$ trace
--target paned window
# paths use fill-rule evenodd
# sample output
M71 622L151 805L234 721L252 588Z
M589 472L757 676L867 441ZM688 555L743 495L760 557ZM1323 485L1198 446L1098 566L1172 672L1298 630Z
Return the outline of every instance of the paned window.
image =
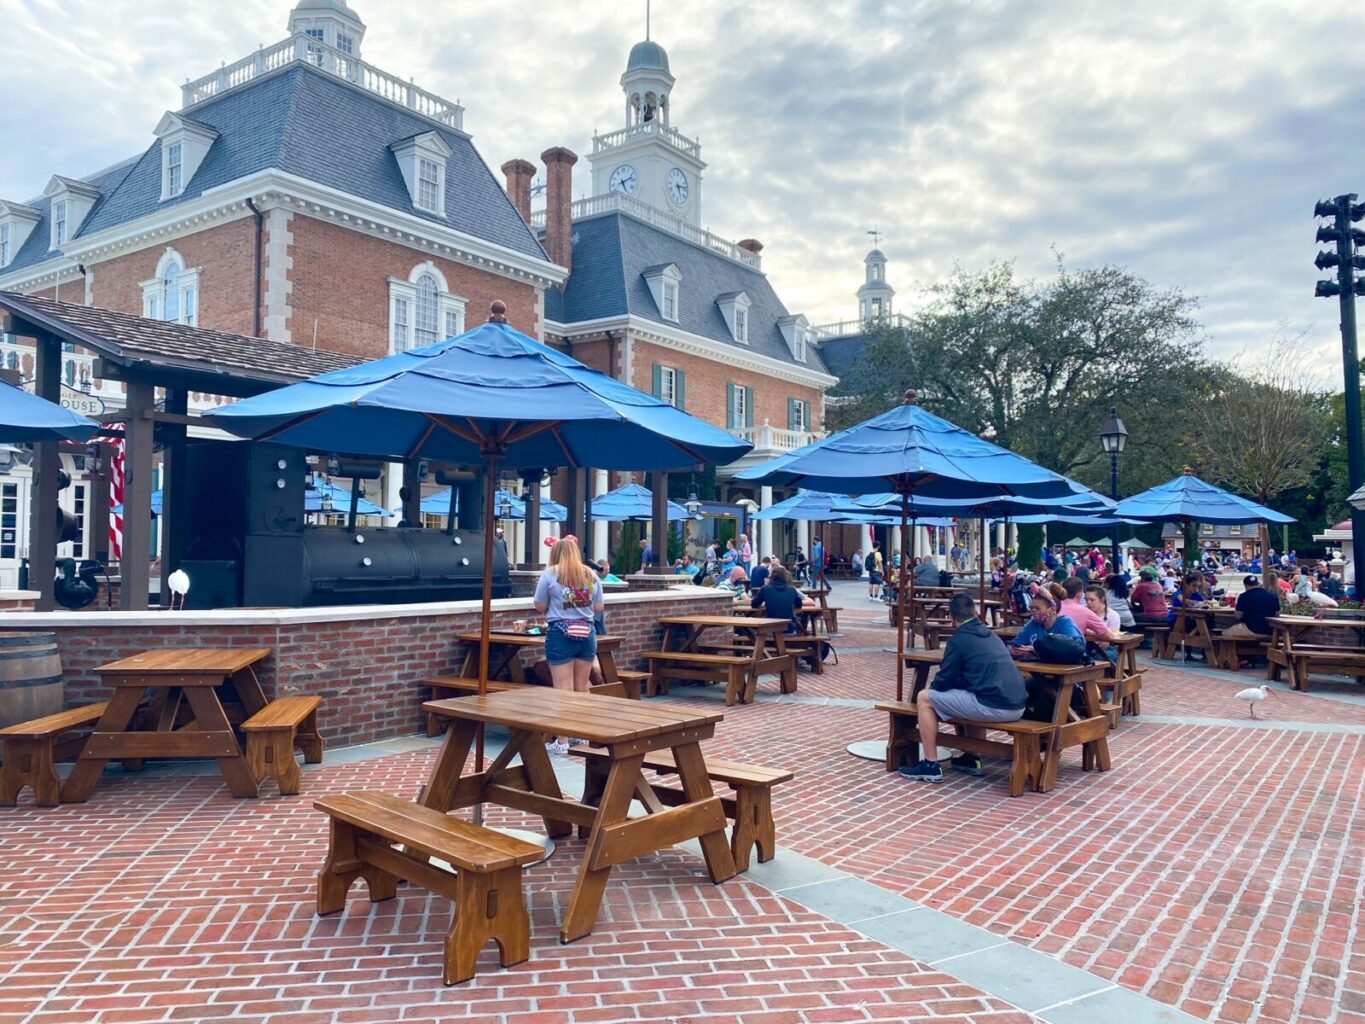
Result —
M417 205L425 210L436 211L440 209L440 174L438 164L434 161L423 158L418 159L418 192Z
M806 431L808 427L805 421L806 405L804 401L793 401L791 404L791 411L792 429L796 431Z
M746 389L742 387L734 387L731 392L732 400L731 421L737 427L742 427L746 425L747 421Z
M414 341L416 348L435 343L440 339L438 335L438 287L435 278L429 274L425 274L417 281L417 296Z
M161 319L172 322L180 322L181 298L178 286L178 280L182 267L178 260L171 260L167 264L163 273L162 283L164 298L163 308L165 313Z
M178 196L183 190L182 174L183 168L183 148L181 143L175 143L168 147L166 172L167 176L166 190L169 196Z
M8 265L12 258L12 225L3 223L0 227L0 266Z
M665 281L662 287L663 301L662 314L665 320L677 322L678 318L677 307L678 298L677 284Z
M676 405L676 377L677 371L673 368L660 366L660 373L659 398L671 405Z
M338 33L337 38L337 49L347 55L354 55L354 39L350 35L343 33Z
M396 298L393 303L393 348L395 352L404 351L409 347L408 337L410 320L409 315L409 305L406 299Z
M19 542L20 513L19 504L19 484L14 481L0 482L0 559L16 559Z
M738 342L743 343L748 343L747 320L747 311L737 305L734 311L735 325L735 337Z
M447 310L445 316L445 334L447 338L456 336L463 333L463 311Z
M64 200L56 203L53 209L54 223L54 245L60 246L68 240L67 232L68 228L68 203Z

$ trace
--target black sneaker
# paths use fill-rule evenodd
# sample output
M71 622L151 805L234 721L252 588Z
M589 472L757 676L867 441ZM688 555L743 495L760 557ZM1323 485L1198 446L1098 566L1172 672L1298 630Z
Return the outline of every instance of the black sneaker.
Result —
M983 776L985 772L981 758L976 755L966 754L952 759L952 768L972 776Z
M930 761L921 759L915 766L902 766L899 770L903 776L919 781L938 783L944 780L942 769L937 761Z

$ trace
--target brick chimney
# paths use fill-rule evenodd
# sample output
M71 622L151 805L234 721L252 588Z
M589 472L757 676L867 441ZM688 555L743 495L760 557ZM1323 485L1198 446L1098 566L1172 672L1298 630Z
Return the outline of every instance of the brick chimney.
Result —
M524 220L529 223L531 217L530 200L530 189L536 170L535 165L525 159L514 159L505 163L500 167L506 178L506 191Z
M546 198L547 196L545 248L552 262L570 270L572 263L572 227L571 216L572 194L572 168L578 159L576 154L564 147L554 147L541 154L547 173Z
M738 247L754 254L759 255L764 247L760 241L752 238L747 238L741 240L737 243Z

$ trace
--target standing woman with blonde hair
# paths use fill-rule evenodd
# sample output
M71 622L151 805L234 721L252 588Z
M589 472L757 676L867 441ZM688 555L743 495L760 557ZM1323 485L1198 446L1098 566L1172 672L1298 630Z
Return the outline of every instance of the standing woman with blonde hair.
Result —
M546 616L548 627L545 650L554 688L587 693L597 650L594 616L604 610L604 596L600 578L583 562L576 538L569 536L556 542L550 554L549 564L539 578L534 597L536 611ZM549 745L551 753L565 754L572 739L557 736Z

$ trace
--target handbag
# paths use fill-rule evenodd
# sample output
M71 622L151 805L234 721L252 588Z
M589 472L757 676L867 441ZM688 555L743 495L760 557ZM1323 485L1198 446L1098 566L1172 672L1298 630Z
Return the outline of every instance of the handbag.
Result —
M1088 659L1085 642L1074 638L1053 633L1045 633L1034 640L1032 645L1038 660L1046 663L1067 665L1087 663Z

